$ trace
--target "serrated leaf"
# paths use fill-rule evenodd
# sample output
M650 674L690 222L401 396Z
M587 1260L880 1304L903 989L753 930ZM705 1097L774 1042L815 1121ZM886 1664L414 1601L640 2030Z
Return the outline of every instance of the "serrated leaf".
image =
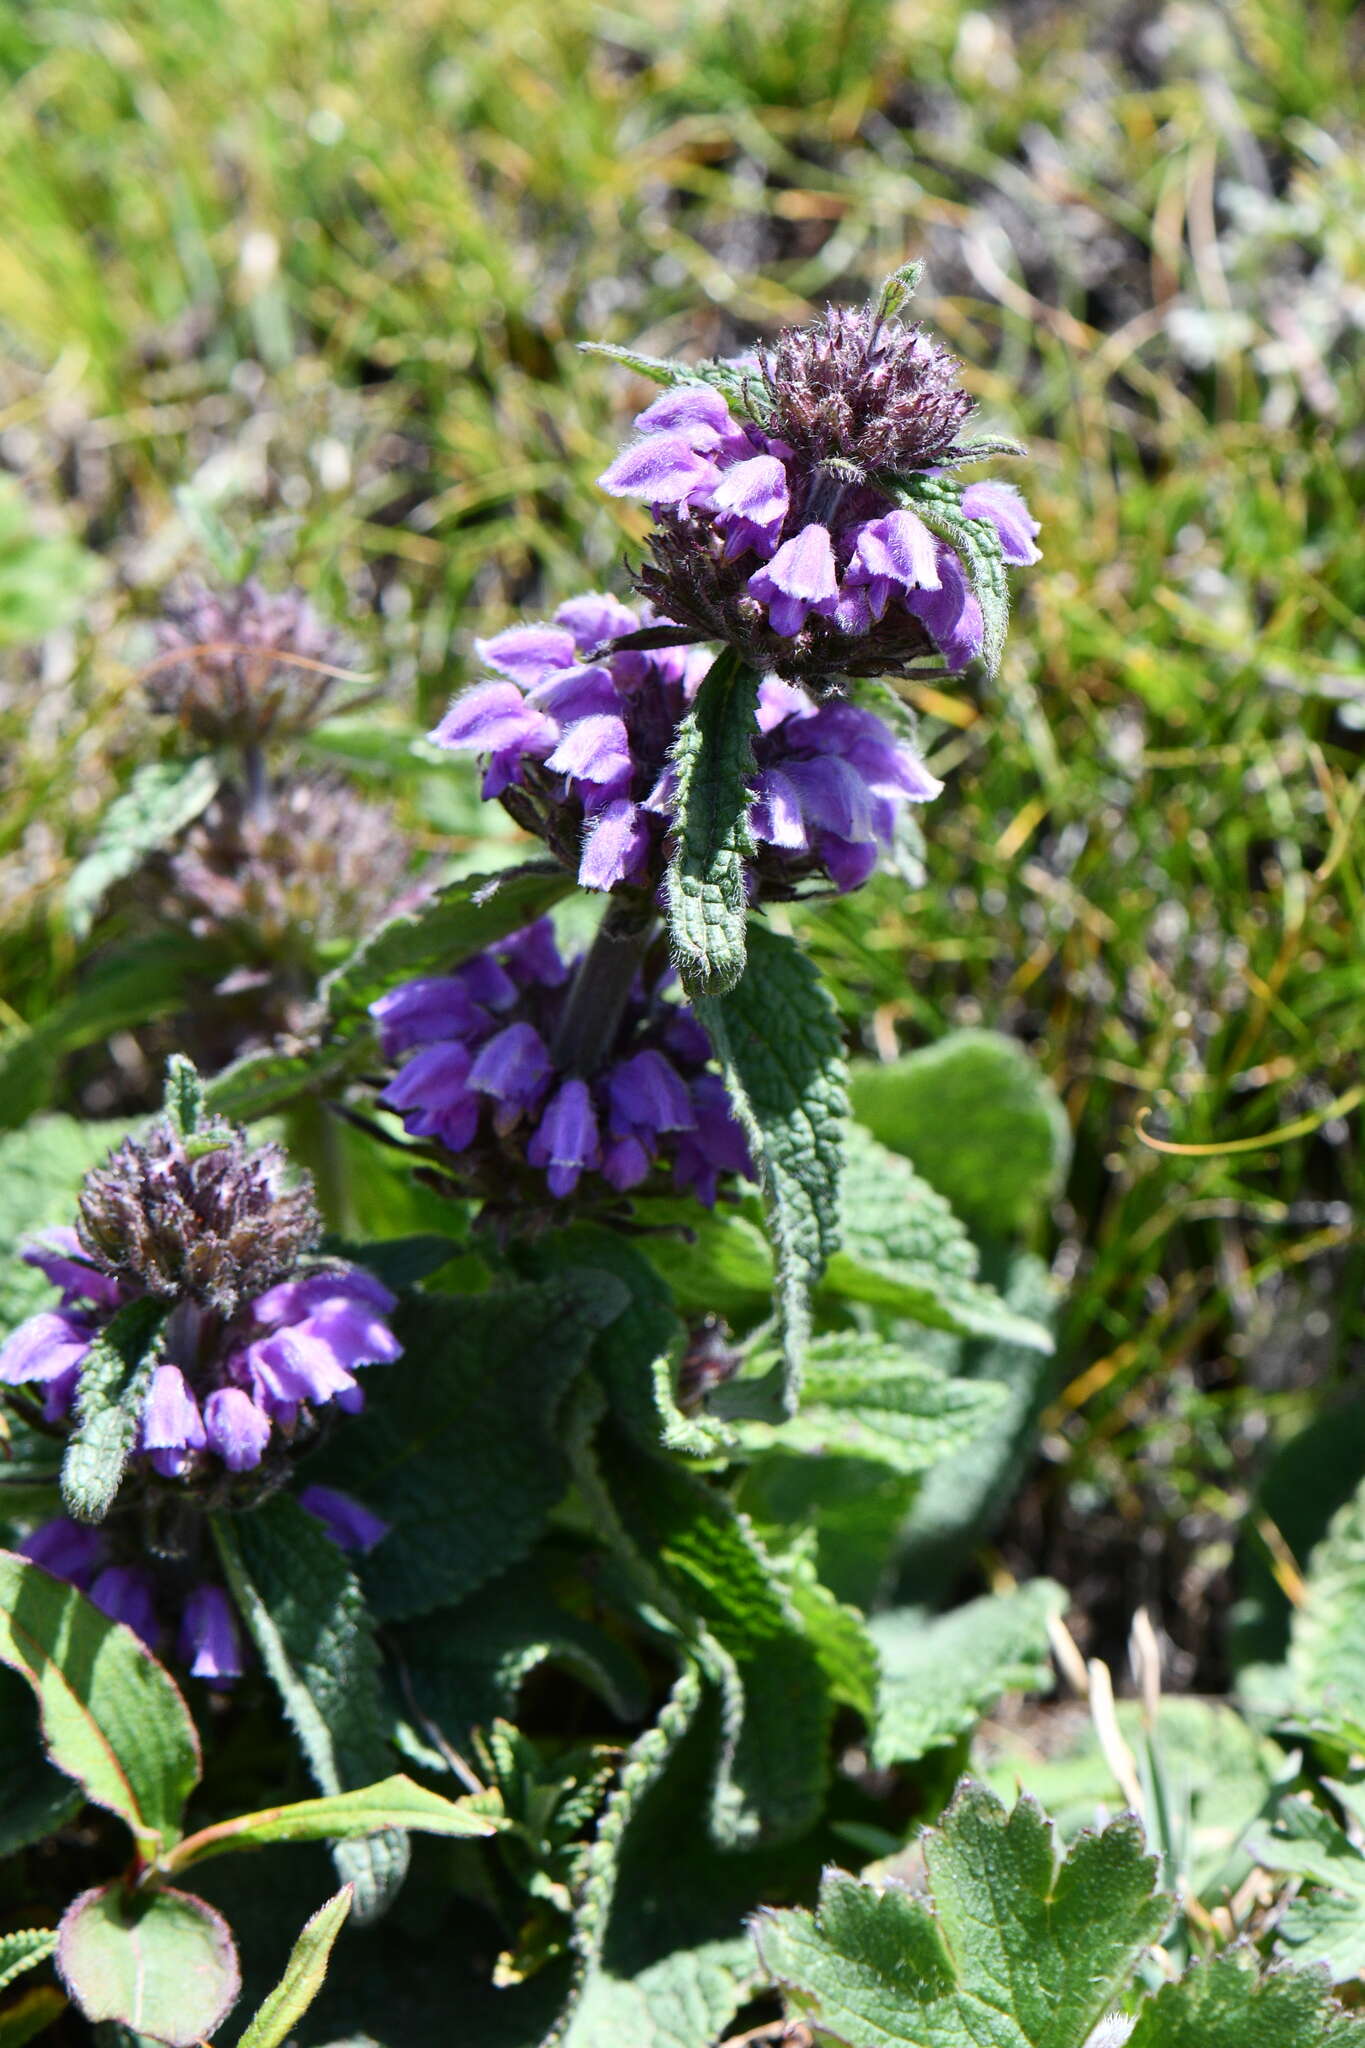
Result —
M657 1603L679 1629L725 1700L725 1730L711 1798L711 1827L717 1841L735 1848L797 1835L815 1822L828 1772L828 1742L833 1709L818 1655L781 1587L778 1572L752 1529L721 1492L663 1459L642 1458L637 1446L608 1420L599 1433L599 1476L624 1535L655 1585Z
M462 960L541 917L576 887L572 873L547 863L535 863L487 875L467 877L434 891L416 910L393 917L378 927L324 983L321 991L333 1028L353 1028L366 1022L369 1005L399 981L433 972L447 972Z
M87 937L101 903L115 883L136 872L151 855L169 844L202 814L221 786L222 772L212 757L199 757L186 761L147 762L137 769L128 787L116 797L100 819L92 845L69 876L64 893L67 920L77 940Z
M658 358L620 345L595 341L584 341L577 344L579 352L603 357L651 381L666 387L698 380L694 372L686 366L671 360Z
M1333 2001L1324 1978L1314 1971L1274 1970L1258 1979L1256 1955L1248 1949L1237 1949L1192 1966L1179 1982L1165 1986L1142 2007L1126 2048L1365 2048L1365 2019L1347 2017Z
M980 1715L1006 1691L1051 1689L1047 1620L1066 1609L1064 1589L1043 1578L1006 1593L982 1596L945 1615L931 1618L918 1611L894 1611L874 1617L868 1628L880 1659L879 1713L871 1747L877 1767L909 1763L972 1729Z
M739 984L724 997L704 999L697 1008L711 1036L738 1117L745 1130L767 1197L776 1255L777 1298L787 1360L786 1404L794 1409L801 1356L809 1330L809 1297L839 1245L839 1218L846 1091L842 1040L836 1013L817 971L793 940L755 921L750 935L748 968Z
M965 1782L940 1825L923 1838L930 1897L915 1897L898 1887L881 1892L838 1871L827 1874L817 1911L762 1912L754 1926L760 1956L795 2014L849 2048L1081 2048L1169 1917L1170 1901L1154 1893L1155 1866L1131 1817L1078 1841L1058 1866L1051 1827L1036 1805L1024 1798L1010 1813L979 1786Z
M283 1977L261 2005L239 2040L236 2048L282 2048L323 1987L332 1948L352 1905L353 1887L347 1884L309 1918L294 1945Z
M295 1732L313 1778L325 1795L365 1786L387 1774L392 1760L379 1682L379 1656L365 1599L345 1558L319 1525L290 1495L277 1494L247 1515L213 1518L213 1532L228 1583ZM391 1830L354 1845L339 1844L332 1855L341 1878L355 1882L357 1920L377 1917L400 1886L407 1862L405 1836Z
M405 1356L369 1377L364 1430L340 1433L313 1469L330 1482L354 1491L392 1526L368 1560L363 1575L373 1608L382 1620L409 1618L454 1603L527 1553L567 1485L568 1472L557 1426L560 1407L596 1336L626 1305L625 1289L608 1274L598 1271L475 1297L416 1296L404 1303L393 1323Z
M901 1473L918 1473L972 1441L1001 1409L1005 1391L983 1381L959 1380L875 1336L844 1333L816 1340L807 1352L801 1409L780 1425L752 1421L736 1425L739 1454L749 1457L802 1455L866 1459Z
M1365 1730L1365 1484L1333 1517L1327 1532L1311 1553L1306 1574L1306 1596L1295 1611L1291 1627L1289 1664L1299 1702L1314 1721Z
M961 510L962 485L948 478L918 472L880 481L897 503L916 513L930 530L956 550L981 607L984 629L982 657L989 672L998 669L1008 625L1010 596L999 532L989 517L966 517Z
M882 1144L910 1159L923 1179L936 1189L972 1230L1005 1237L1027 1228L1061 1184L1070 1154L1070 1130L1057 1095L1023 1047L1002 1033L965 1028L889 1063L856 1062L850 1072L850 1093L855 1115Z
M734 987L744 972L748 915L745 860L754 850L748 819L754 770L753 740L759 676L729 649L713 663L676 735L671 756L677 783L671 830L671 854L665 884L670 950L688 996L719 995Z
M230 1931L219 1913L191 1894L165 1888L131 1891L119 1881L81 1894L66 1911L58 1933L57 1964L63 1983L90 2022L113 2021L172 2048L193 2048L219 2026L238 1996L241 1978Z
M313 1045L299 1051L280 1052L267 1048L244 1055L224 1069L207 1084L206 1101L210 1112L245 1124L275 1113L303 1095L319 1093L338 1083L364 1057L365 1041L358 1036L341 1042Z
M958 1334L1003 1339L1046 1354L1054 1348L1050 1333L1038 1323L1009 1309L994 1290L977 1279L980 1255L947 1204L901 1157L878 1144L856 1123L847 1128L841 1211L842 1249L830 1259L825 1282L827 1292Z
M76 1426L67 1444L61 1467L61 1492L66 1511L77 1520L94 1524L104 1519L113 1505L135 1443L152 1372L161 1354L163 1330L169 1311L165 1303L149 1295L126 1303L93 1341L83 1361L75 1402Z
M54 1951L57 1938L55 1929L40 1928L15 1931L0 1935L0 1991L7 1989L18 1977L45 1961Z
M0 1552L0 1660L26 1679L37 1699L48 1755L55 1766L78 1782L89 1799L124 1819L146 1853L178 1840L182 1807L200 1775L199 1745L193 1722L175 1683L128 1627L109 1620L74 1587L10 1552Z
M163 1861L163 1868L180 1872L211 1857L281 1842L356 1840L391 1828L456 1838L481 1837L495 1833L495 1824L467 1801L450 1801L400 1773L371 1785L327 1797L265 1809L216 1824L186 1838Z

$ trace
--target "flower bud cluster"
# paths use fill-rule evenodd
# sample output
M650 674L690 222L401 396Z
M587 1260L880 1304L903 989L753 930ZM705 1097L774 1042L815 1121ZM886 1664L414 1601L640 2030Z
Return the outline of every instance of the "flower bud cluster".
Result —
M542 838L589 889L658 888L666 861L665 841L675 804L675 775L669 758L678 731L710 663L700 648L610 649L609 641L638 632L648 620L609 597L594 595L567 602L549 624L515 627L479 644L480 656L498 675L460 695L431 737L441 747L486 756L483 793L498 798L519 823ZM941 788L912 749L876 714L841 698L817 703L801 687L769 675L759 687L753 736L754 770L749 823L754 845L749 888L754 899L784 899L809 882L846 890L862 884L893 837L905 804L927 800Z
M564 1034L580 963L563 960L548 922L543 920L442 976L412 981L389 991L372 1006L386 1056L409 1055L379 1099L400 1115L408 1133L455 1157L463 1183L497 1201L594 1194L606 1198L671 1183L713 1206L723 1183L754 1172L721 1079L709 1069L711 1042L693 1013L666 994L672 975L658 945L642 961L610 1038L584 1072L566 1051Z
M270 594L252 577L240 585L218 592L196 581L166 603L158 629L161 653L146 673L145 686L152 710L174 718L195 738L208 745L252 746L309 730L328 712L338 679L340 640L297 589Z

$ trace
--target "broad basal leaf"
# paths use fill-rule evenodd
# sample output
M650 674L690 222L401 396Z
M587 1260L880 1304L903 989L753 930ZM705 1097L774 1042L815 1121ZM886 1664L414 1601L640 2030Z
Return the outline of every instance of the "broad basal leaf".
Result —
M741 1423L736 1426L739 1452L746 1457L803 1455L866 1459L903 1473L920 1472L971 1441L1000 1409L1005 1393L988 1382L953 1379L936 1366L917 1359L880 1338L850 1332L819 1338L808 1350L800 1412L782 1424Z
M1059 1866L1052 1831L1038 1807L1024 1799L1010 1812L970 1781L961 1788L941 1824L923 1839L930 1897L914 1897L899 1887L882 1891L836 1871L826 1876L817 1911L764 1911L754 1925L762 1961L784 1992L790 2011L849 2048L1082 2048L1170 1917L1170 1902L1154 1891L1155 1866L1131 1817L1078 1841Z
M332 1947L351 1908L354 1887L346 1885L311 1916L301 1931L282 1978L257 2011L238 2043L238 2048L282 2048L324 1985Z
M690 997L720 994L736 986L745 969L748 910L744 859L754 851L748 819L754 763L755 706L760 677L729 649L714 662L677 734L671 758L676 776L676 801L672 824L672 853L665 884L671 952Z
M1054 1582L1042 1578L1010 1592L984 1596L940 1617L896 1610L874 1617L869 1626L881 1663L879 1713L872 1745L873 1760L879 1767L911 1762L972 1729L980 1715L1009 1689L1045 1690L1051 1686L1047 1621L1066 1610L1066 1594Z
M114 884L137 871L151 854L168 845L205 810L220 786L223 772L211 757L199 757L186 761L147 762L137 769L128 787L114 799L100 820L92 845L68 878L65 890L65 905L69 924L77 940L86 938L102 901Z
M1179 1982L1164 1987L1144 2005L1126 2048L1365 2048L1365 2019L1345 2016L1332 1999L1325 1979L1317 1972L1278 1970L1257 1978L1257 1958L1251 1950L1235 1950L1194 1965Z
M372 1605L383 1620L416 1616L457 1601L527 1553L566 1487L568 1474L557 1426L560 1407L595 1338L627 1304L624 1287L603 1270L475 1297L416 1296L406 1302L393 1324L405 1347L404 1357L368 1379L365 1429L338 1433L317 1473L357 1494L392 1526L366 1563L363 1575Z
M53 1764L80 1784L89 1799L124 1819L148 1856L179 1838L181 1810L200 1773L199 1745L193 1722L175 1683L128 1627L109 1620L74 1587L9 1552L0 1552L0 1660L25 1678L37 1698L48 1754Z
M855 1115L881 1143L907 1158L972 1229L1005 1238L1027 1227L1061 1183L1071 1151L1070 1129L1055 1091L1021 1044L1003 1034L989 1030L963 1029L888 1063L856 1062L850 1073L850 1091Z
M809 1328L809 1296L838 1246L843 1127L846 1109L845 1071L839 1022L818 973L794 941L755 920L750 934L749 964L741 982L726 995L697 1006L712 1039L767 1196L776 1255L778 1300L789 1363L788 1405L794 1407L799 1362Z
M848 1126L842 1198L842 1247L829 1262L825 1284L829 1293L960 1334L998 1338L1049 1353L1053 1347L1050 1334L1036 1322L1009 1309L994 1290L977 1279L979 1256L962 1225L937 1193L903 1160L854 1124Z
M58 1934L57 1967L75 2003L91 2022L114 2021L169 2048L193 2048L219 2026L238 1996L241 1978L230 1930L220 1915L194 1895L170 1889L131 1891L119 1881L81 1894L65 1913Z
M75 1408L76 1428L69 1439L60 1470L63 1502L70 1516L85 1522L100 1522L112 1507L136 1441L152 1373L161 1353L162 1331L169 1311L164 1303L149 1295L124 1304L91 1345L83 1361Z

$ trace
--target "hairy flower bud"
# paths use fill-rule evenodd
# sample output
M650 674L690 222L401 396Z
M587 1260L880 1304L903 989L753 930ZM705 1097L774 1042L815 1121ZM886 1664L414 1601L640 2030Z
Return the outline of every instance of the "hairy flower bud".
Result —
M285 1156L277 1145L251 1148L242 1133L216 1120L188 1138L167 1122L156 1124L144 1139L125 1139L104 1166L89 1173L78 1200L77 1238L91 1264L129 1293L145 1292L170 1301L189 1300L231 1317L243 1300L264 1292L287 1274L319 1241L322 1226L309 1187L287 1185Z
M253 577L221 593L196 582L167 603L158 633L162 652L146 672L145 687L152 710L176 718L189 733L206 744L249 746L310 729L327 713L338 679L340 641L298 590L268 594Z

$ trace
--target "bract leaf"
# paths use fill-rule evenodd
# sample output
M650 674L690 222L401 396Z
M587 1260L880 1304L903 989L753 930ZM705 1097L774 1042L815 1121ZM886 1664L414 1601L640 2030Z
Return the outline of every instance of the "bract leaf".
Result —
M754 850L748 819L754 763L755 706L760 678L729 649L712 665L676 735L671 758L676 776L676 802L672 825L673 849L665 883L671 953L689 996L720 994L734 987L745 970L748 912L744 859Z

